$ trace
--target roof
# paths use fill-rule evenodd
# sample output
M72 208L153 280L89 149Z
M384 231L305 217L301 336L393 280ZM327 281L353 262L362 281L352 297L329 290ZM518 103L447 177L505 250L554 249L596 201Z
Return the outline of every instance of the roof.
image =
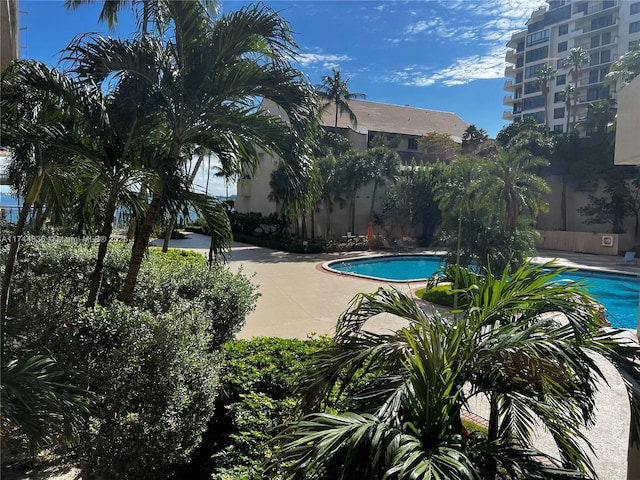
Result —
M407 106L401 106L357 100L347 102L357 119L357 131L370 131L419 136L432 132L446 133L452 136L461 138L465 130L469 125L454 113L423 109ZM322 126L331 127L335 126L335 104L327 105L320 122ZM339 115L338 128L354 128L347 114Z

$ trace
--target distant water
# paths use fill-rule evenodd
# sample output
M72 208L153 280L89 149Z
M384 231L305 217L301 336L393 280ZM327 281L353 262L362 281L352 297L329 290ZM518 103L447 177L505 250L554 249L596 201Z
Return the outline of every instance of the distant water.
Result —
M0 190L0 209L2 209L3 215L8 221L15 222L18 217L20 204L19 200L16 196L11 194L10 190L4 185Z

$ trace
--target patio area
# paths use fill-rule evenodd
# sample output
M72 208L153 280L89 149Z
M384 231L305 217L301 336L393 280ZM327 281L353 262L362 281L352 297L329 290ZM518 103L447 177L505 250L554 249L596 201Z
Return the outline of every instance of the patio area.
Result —
M272 250L234 242L227 263L231 271L243 271L258 288L260 294L255 311L249 314L245 325L238 336L247 339L258 336L275 336L287 338L305 338L314 334L332 334L338 317L344 312L355 295L361 292L372 292L390 283L329 273L321 268L322 263L332 260L390 253L381 251L322 254L295 254ZM596 359L606 376L608 385L603 384L598 394L598 411L596 424L587 434L595 449L594 465L600 478L610 480L626 480L626 474L630 411L626 389L616 369L604 359ZM540 251L536 260L542 262L557 259L558 263L566 266L640 274L640 265L619 265L619 257L551 251ZM172 240L171 247L208 252L209 237L191 234L186 240ZM370 328L377 331L394 330L404 324L398 318L377 318ZM557 457L557 452L549 435L541 431L536 441L537 447ZM418 285L405 283L392 283L396 289L409 293ZM472 411L486 418L483 402L471 406ZM635 336L635 331L630 329L630 336Z

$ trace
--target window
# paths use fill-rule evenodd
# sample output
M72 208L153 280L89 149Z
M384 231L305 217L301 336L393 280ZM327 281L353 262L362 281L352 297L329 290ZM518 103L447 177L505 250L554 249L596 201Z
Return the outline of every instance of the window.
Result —
M554 95L554 103L560 103L565 101L565 92L563 91L559 92L555 92Z
M587 101L593 101L599 99L599 90L601 90L597 87L592 87L594 88L589 88L587 91Z
M523 110L530 110L539 108L544 106L544 98L541 96L538 96L534 97L524 98L523 103Z
M599 63L600 56L599 53L594 53L590 55L589 65L598 65Z
M566 51L568 47L568 43L567 41L563 41L563 42L558 43L558 47L557 49L558 53Z
M565 112L565 108L563 107L559 107L561 108L555 108L554 111L554 119L564 118Z
M568 29L569 25L567 24L563 24L565 25L560 25L558 28L558 35L564 35L568 33Z
M601 51L600 62L601 63L607 63L611 61L611 50Z
M629 24L629 33L631 34L635 33L640 32L640 21L636 21Z
M604 81L606 76L609 72L609 68L608 67L600 70L600 80L601 82Z
M523 67L524 63L524 59L525 58L521 57L516 60L515 68L519 68Z
M522 88L516 88L514 95L514 98L517 99L521 98L522 96Z
M564 68L564 59L558 59L556 63L556 69L559 70Z
M555 132L562 133L563 131L563 125L554 125L553 131Z
M540 85L538 81L530 81L532 82L527 82L525 85L524 92L525 94L529 94L539 92L541 89Z
M607 32L603 34L602 35L601 45L607 45L611 43L612 43L612 34L611 32Z
M413 138L409 138L408 141L408 149L411 150L417 150L418 148L418 143L417 139Z
M539 60L544 59L548 57L548 46L544 46L533 50L528 51L526 54L526 62L529 63Z
M525 46L524 41L517 43L517 47L516 52L520 52L524 51Z
M523 79L523 74L524 73L520 72L516 74L515 83L522 83Z
M598 35L591 37L590 44L590 48L595 48L599 46L600 46L600 36Z
M539 112L531 113L523 115L523 118L533 118L536 122L541 123L545 123L545 114L544 110Z
M541 69L544 64L545 63L542 63L534 65L526 67L525 68L525 79L536 77L538 73Z
M546 29L541 31L527 35L527 46L529 46L544 42L549 40L549 31L550 30Z
M590 84L597 83L599 80L599 70L589 71L589 79L588 83Z
M587 14L588 10L588 4L585 2L578 5L577 6L575 10L575 14L576 13L582 12L585 16Z
M612 14L611 14L596 18L591 21L591 30L594 30L606 27L614 24L613 18Z
M559 74L556 78L556 84L557 86L564 85L566 82L566 75L564 74L560 75Z
M640 13L640 2L635 2L630 5L630 14L632 15Z

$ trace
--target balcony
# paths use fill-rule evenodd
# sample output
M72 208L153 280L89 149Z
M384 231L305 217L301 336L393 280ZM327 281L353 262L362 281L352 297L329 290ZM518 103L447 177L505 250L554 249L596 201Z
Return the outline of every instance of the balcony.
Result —
M507 90L512 90L515 88L514 81L512 80L509 80L505 81L504 88L502 89L509 91Z
M585 10L582 10L583 18L599 13L605 10L614 9L620 6L618 0L614 0L610 1L604 1L599 4L593 5ZM579 11L578 11L574 13L579 13Z
M503 105L511 105L515 102L515 98L511 95L506 95L503 99Z
M512 121L517 118L519 118L521 114L519 113L515 113L511 110L505 110L502 116L503 120L507 120Z
M609 29L613 28L617 28L619 22L619 18L614 18L612 23L604 26L598 27L592 29L590 24L585 26L581 28L579 26L575 29L572 32L576 38L586 35L591 35L595 32L600 32Z

